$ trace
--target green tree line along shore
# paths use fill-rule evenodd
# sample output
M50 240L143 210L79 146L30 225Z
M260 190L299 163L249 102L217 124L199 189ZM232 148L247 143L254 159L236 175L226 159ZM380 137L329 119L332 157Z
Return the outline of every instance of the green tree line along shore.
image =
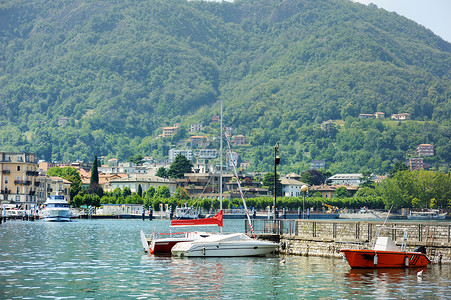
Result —
M289 210L296 210L304 205L315 210L323 209L325 203L341 209L358 209L365 206L371 209L430 208L446 209L451 207L451 176L440 171L435 172L422 170L410 171L402 163L398 163L391 171L386 179L377 184L369 179L363 181L355 195L350 196L344 186L336 189L333 198L323 198L320 193L312 191L305 200L301 197L278 197L278 208L285 208ZM94 162L90 186L86 189L81 188L81 182L79 174L74 168L68 167L63 168L53 167L47 172L54 176L58 175L72 182L70 191L72 200L71 205L78 207L85 205L98 207L103 204L139 204L159 210L161 204L167 204L173 208L177 206L182 206L186 203L190 206L200 207L206 210L218 209L220 205L219 196L215 199L197 198L191 199L183 188L177 187L175 194L171 196L169 188L165 186L151 187L145 192L139 184L137 192L132 192L127 186L122 189L116 188L111 192L104 192L95 179L97 171L96 164L97 156ZM265 196L245 199L249 207L261 210L273 205L273 197ZM172 178L181 178L181 171L187 169L191 164L184 156L178 155L175 162L171 166ZM223 208L237 208L242 207L242 198L223 199ZM274 178L272 173L266 173L262 181L264 185L268 185ZM246 187L246 180L241 180L242 187ZM277 174L277 181L280 186L279 174ZM282 188L278 187L279 193Z

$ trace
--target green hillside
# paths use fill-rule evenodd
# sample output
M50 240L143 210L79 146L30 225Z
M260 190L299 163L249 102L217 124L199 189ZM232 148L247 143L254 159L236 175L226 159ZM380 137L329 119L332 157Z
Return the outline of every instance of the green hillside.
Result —
M451 45L413 21L370 5L366 6L346 0L252 0L219 3L200 1L164 0L140 1L23 0L1 2L0 11L0 150L34 151L41 158L60 161L77 160L92 160L93 155L115 157L122 160L136 154L151 155L158 159L167 156L167 150L179 140L189 136L184 129L173 140L155 139L163 126L171 126L177 122L185 129L193 122L203 124L207 135L217 136L218 126L211 123L211 116L219 114L218 101L224 101L225 124L248 138L249 146L236 149L244 160L251 162L251 170L267 172L272 164L272 149L277 141L281 144L282 171L304 171L312 159L325 159L331 172L352 172L366 170L383 173L396 161L405 159L421 143L434 143L437 155L427 161L432 168L448 171L451 161L451 99ZM356 119L360 113L371 113L382 111L388 117L394 113L411 113L413 121L405 123ZM328 134L320 129L320 124L330 119L346 121ZM61 117L69 118L65 125L57 124Z

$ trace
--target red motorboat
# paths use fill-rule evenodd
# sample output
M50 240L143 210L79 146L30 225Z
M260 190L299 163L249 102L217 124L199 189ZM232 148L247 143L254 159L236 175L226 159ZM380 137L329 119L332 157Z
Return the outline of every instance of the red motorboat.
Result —
M365 250L363 249L341 249L340 252L343 252L351 268L411 268L426 267L430 262L429 258L426 256L424 247L418 247L413 251L406 251L407 229L400 229L404 231L403 241L401 247L397 246L393 240L389 237L383 237L379 236L380 229L384 229L384 227L377 229L375 240L372 249Z

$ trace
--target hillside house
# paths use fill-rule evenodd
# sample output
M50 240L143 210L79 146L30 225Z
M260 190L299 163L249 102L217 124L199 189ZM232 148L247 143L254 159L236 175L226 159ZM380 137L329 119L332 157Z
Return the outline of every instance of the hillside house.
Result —
M359 115L358 117L362 119L367 118L374 118L374 114L359 114Z
M385 117L385 113L381 112L375 112L374 115L376 119L384 119Z
M164 138L168 138L173 136L176 132L178 128L179 127L163 127L163 131L162 136Z
M237 146L246 145L246 137L243 135L236 135L232 137L232 145Z
M391 119L396 120L402 121L405 120L409 120L411 115L412 114L406 113L401 113L399 114L393 114L391 117Z
M418 145L416 150L419 156L434 156L434 146L431 144L421 144L419 145Z

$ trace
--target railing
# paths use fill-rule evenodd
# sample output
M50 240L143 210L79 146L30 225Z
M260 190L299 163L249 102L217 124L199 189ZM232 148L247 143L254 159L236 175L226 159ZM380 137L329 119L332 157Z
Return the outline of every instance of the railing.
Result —
M5 174L10 174L10 170L2 170L2 173Z
M27 171L26 174L28 176L38 176L39 174L39 172L35 171Z
M32 184L32 182L27 180L14 180L14 184L17 185L27 185L27 186Z
M279 219L275 220L271 219L253 219L251 221L254 233L259 234L275 234L294 235L296 231L295 228L296 224L296 220L292 219L293 220ZM246 233L251 231L247 220L245 220L245 231Z

